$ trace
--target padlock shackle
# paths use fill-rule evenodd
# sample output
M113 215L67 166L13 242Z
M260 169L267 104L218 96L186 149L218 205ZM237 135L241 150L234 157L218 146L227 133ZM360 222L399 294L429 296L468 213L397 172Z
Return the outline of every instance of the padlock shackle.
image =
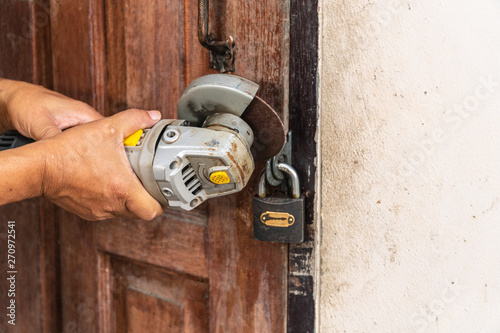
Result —
M258 186L258 190L257 194L260 198L264 198L266 195L266 178L265 169L263 169L260 174L259 179Z
M291 166L285 163L278 163L277 166L279 170L285 172L288 176L291 182L291 191L292 197L296 199L300 197L300 183L298 175L295 169ZM261 198L266 197L266 174L265 169L261 171L259 178L257 195Z
M284 172L288 175L291 182L292 193L292 197L296 199L300 197L300 183L298 175L295 169L291 166L285 163L278 163L277 166L279 170Z

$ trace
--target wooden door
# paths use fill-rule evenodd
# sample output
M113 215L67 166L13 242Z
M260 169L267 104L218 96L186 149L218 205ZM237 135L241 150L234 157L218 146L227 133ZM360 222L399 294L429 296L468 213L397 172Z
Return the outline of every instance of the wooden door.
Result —
M117 219L101 222L88 222L55 207L43 200L33 200L0 208L1 222L16 218L20 233L19 242L33 242L24 246L19 259L25 260L26 268L19 273L21 285L33 288L19 291L24 304L19 306L17 332L284 332L286 328L288 261L288 246L253 240L251 203L258 169L248 187L238 194L216 199L191 212L168 208L161 217L149 222L139 220ZM106 116L131 107L160 110L165 118L176 118L176 104L183 90L193 79L212 72L208 67L208 53L197 42L197 0L38 0L29 2L12 1L3 9L2 22L5 29L17 28L16 34L26 39L15 49L11 38L2 39L2 76L40 83L69 96L87 102ZM288 116L289 2L285 0L211 0L210 29L220 39L232 34L236 39L236 74L256 82L261 86L259 95L279 111L286 124ZM11 330L2 317L0 331ZM20 61L17 57L21 54L29 59ZM28 283L34 277L40 284ZM19 63L18 67L11 68L9 63Z
M283 245L258 242L252 239L252 223L251 202L255 186L251 183L246 190L236 195L214 200L203 207L190 212L168 208L162 216L150 222L121 219L91 224L61 210L58 215L61 265L62 327L64 331L76 328L86 332L284 332L286 319L287 248ZM51 21L54 89L92 104L106 116L130 107L161 110L164 118L176 118L177 101L189 82L202 75L209 73L207 53L197 42L197 0L122 0L90 1L57 1L57 11L52 12ZM271 0L249 1L212 1L211 26L216 35L224 37L232 33L237 40L237 74L261 84L261 96L282 112L286 93L287 37L285 33L288 11L285 2Z
M245 190L238 194L213 200L190 213L171 208L153 222L118 219L102 222L83 221L40 198L0 207L0 253L5 253L7 221L16 220L17 239L16 258L18 265L16 297L17 303L16 326L8 325L5 314L0 312L0 332L285 332L314 332L313 268L314 264L314 198L317 60L317 0L211 0L210 29L220 39L232 34L236 39L236 73L260 84L260 95L279 111L284 121L294 132L294 164L302 181L302 191L306 196L306 243L291 246L259 242L252 240L251 199L255 190L255 175ZM161 110L165 118L175 117L177 99L190 81L212 71L208 69L208 54L197 42L197 0L0 0L0 76L38 83L90 104L103 114L110 115L130 107ZM4 308L8 287L7 283L0 283L0 308ZM0 279L6 280L6 256L0 256Z

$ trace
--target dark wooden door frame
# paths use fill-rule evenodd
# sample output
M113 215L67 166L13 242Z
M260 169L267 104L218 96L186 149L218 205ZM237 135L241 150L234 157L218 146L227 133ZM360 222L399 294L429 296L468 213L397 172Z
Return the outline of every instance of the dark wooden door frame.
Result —
M299 175L301 183L301 193L305 194L305 220L306 224L305 243L289 246L288 303L288 324L287 329L289 333L311 333L315 331L315 284L319 281L314 281L314 260L320 260L314 257L315 231L315 206L316 158L317 153L315 137L317 128L318 84L318 41L319 31L318 0L291 0L290 7L290 41L289 128L293 133L293 164Z

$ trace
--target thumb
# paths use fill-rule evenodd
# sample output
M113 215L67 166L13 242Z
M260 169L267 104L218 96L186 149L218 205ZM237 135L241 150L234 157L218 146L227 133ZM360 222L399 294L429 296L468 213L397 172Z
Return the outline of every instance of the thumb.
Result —
M110 117L112 119L116 129L122 132L124 138L140 129L149 128L155 125L161 118L161 113L158 111L147 111L135 109L131 109L129 110L120 112Z

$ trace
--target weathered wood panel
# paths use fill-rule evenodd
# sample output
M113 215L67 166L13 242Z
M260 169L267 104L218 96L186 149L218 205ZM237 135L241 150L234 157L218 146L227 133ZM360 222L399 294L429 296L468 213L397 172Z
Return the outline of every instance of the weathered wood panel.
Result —
M281 244L261 242L253 239L253 231L252 212L248 209L251 205L251 193L246 191L234 196L214 199L210 206L209 234L210 240L209 250L210 266L210 297L211 311L217 316L211 317L210 332L285 332L286 313L286 281L287 263L285 259L287 254L287 246Z
M235 74L239 75L260 84L259 95L283 116L286 124L288 100L288 68L289 46L288 30L289 22L289 1L266 0L252 1L235 1L219 0L211 1L210 18L210 24L209 31L213 32L218 39L225 39L230 35L234 35L236 42L235 46L236 58L235 65L236 69Z
M33 50L32 46L33 30L33 25L31 19L31 7L29 2L10 1L8 2L2 2L2 9L0 13L0 77L21 80L31 82L33 79Z
M110 321L116 323L113 332L207 332L209 312L208 303L208 284L206 280L196 280L151 266L141 265L110 257L110 273L113 279L112 286L113 304L116 308L112 311L113 315Z
M41 254L40 262L41 274L40 292L42 301L43 316L42 314L43 329L40 329L41 332L61 332L61 319L60 315L61 311L61 282L60 261L59 252L60 254L59 233L59 215L60 209L45 199L39 199L40 225L40 232Z
M98 82L103 69L95 66L103 63L96 61L98 54L102 56L102 44L96 43L96 35L103 30L101 26L100 15L91 15L98 7L99 2L87 1L62 1L52 0L51 26L53 61L53 75L54 89L68 96L85 102L95 106L102 104L103 94L102 82ZM93 223L84 221L69 213L61 212L59 230L61 277L61 326L63 331L98 332L98 270L98 252L95 246Z
M45 217L51 217L54 206L43 201L34 199L0 207L0 252L6 254L0 259L1 267L6 268L7 252L7 221L12 220L16 221L16 269L18 273L16 280L16 326L9 325L5 314L0 317L0 332L26 332L57 331L57 293L54 287L56 283L55 275L58 271L57 258L52 250L56 244L53 237L52 229L56 221L52 220L48 221ZM0 77L8 78L41 84L50 88L52 84L51 72L52 68L50 45L50 8L48 0L36 1L3 1L0 13ZM2 308L6 307L8 285L3 282L0 286L0 300ZM7 281L4 268L1 275L2 281Z
M96 70L93 66L93 59L91 45L91 23L89 22L90 10L89 1L80 1L76 2L51 0L51 4L53 11L51 14L51 35L53 51L53 83L56 90L66 95L90 104L94 104L93 78Z
M0 299L2 311L0 318L0 332L28 332L41 330L42 324L42 302L40 290L40 269L39 262L41 254L40 243L40 232L38 222L39 218L38 211L38 204L36 198L0 207L0 250L1 254L0 259L0 280ZM13 269L8 267L7 263L8 245L8 221L15 221L15 239L11 239L14 243L15 248L11 258L15 261ZM6 314L11 312L7 308L11 299L15 300L15 317L9 318ZM15 327L8 323L10 319L14 319ZM7 281L7 277L15 279ZM11 274L7 271L17 272Z
M139 261L165 267L177 271L201 277L208 277L208 263L204 240L206 236L206 214L202 211L197 211L185 213L173 209L167 211L163 216L152 221L126 220L117 219L96 225L97 244L100 250L119 255Z
M258 165L257 169L246 189L239 193L228 197L215 199L209 203L209 257L211 309L218 316L211 317L210 332L284 332L286 325L286 293L287 245L260 242L253 239L252 198L255 193L257 176L262 165ZM288 64L288 1L263 0L257 1L211 1L209 31L214 33L217 39L224 39L231 35L235 36L236 68L235 74L251 80L260 85L259 95L278 111L286 122L288 111L287 106ZM205 51L206 64L208 64L208 52Z
M133 0L113 1L107 0L106 5L106 35L108 59L107 63L109 104L111 102L113 112L133 107L148 109L156 109L161 110L164 118L175 118L177 102L184 88L184 71L183 4L179 1L143 1Z

